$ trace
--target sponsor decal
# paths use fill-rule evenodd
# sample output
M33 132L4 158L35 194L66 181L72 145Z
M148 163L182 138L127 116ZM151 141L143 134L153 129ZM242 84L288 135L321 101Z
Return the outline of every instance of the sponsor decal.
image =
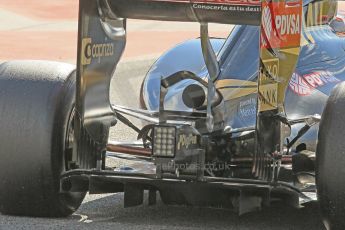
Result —
M251 116L256 115L256 102L257 104L256 98L250 98L239 102L239 112L240 116L244 118L247 117Z
M308 95L311 93L311 89L310 88L307 84L305 80L299 75L297 73L293 73L291 80L290 79L289 85L290 89L299 95Z
M279 58L270 58L272 59L268 59L262 60L263 66L261 66L259 85L259 112L276 109L278 104L278 82L277 84L279 73Z
M335 77L328 71L316 71L318 72L314 72L302 76L297 73L293 74L289 84L290 89L295 93L301 96L305 96L310 95L313 91L313 90L330 83L337 83L341 81Z
M260 0L191 0L192 5L193 9L200 10L207 10L226 11L249 12L260 12L261 8L261 4Z
M300 34L299 27L300 29L300 18L298 15L294 14L290 14L288 15L277 15L275 19L276 26L279 33L279 34L283 36L291 34L292 35Z
M262 13L262 18L263 18L262 22L262 26L266 35L267 39L269 40L271 39L271 35L273 30L272 25L272 17L270 9L267 5L266 7L263 8Z
M259 90L259 110L260 112L270 110L276 109L278 106L278 102L277 98L278 94L277 95L278 89L278 83L270 83L266 84L260 85Z
M260 6L261 4L261 0L191 0L192 3L205 3L220 4L237 5L256 5Z
M101 58L105 57L109 57L114 55L114 44L112 43L92 43L92 39L90 38L85 38L83 39L82 40L82 46L81 53L82 51L81 58L81 64L84 65L89 65L93 59L98 59L99 63Z
M261 8L260 7L244 6L240 5L238 6L234 5L234 6L221 5L217 5L201 4L196 3L192 5L193 9L200 10L210 10L223 11L227 11L246 12L260 12Z
M279 58L271 58L273 59L269 59L263 60L264 67L267 72L266 74L261 75L261 81L278 80L279 72Z
M285 1L279 2L267 2L265 1L261 4L263 5L262 16L262 27L261 46L264 48L285 48L299 46L300 44L302 13L302 4L298 1L291 2L287 3Z
M189 146L195 144L197 144L197 136L196 136L192 134L187 135L183 134L182 134L180 135L179 136L179 140L177 145L177 149L180 150L182 148L186 148L187 150Z
M302 17L302 0L278 0L280 1L262 0L262 10L260 46L260 57L261 61L260 66L260 74L258 82L258 91L259 95L258 106L258 111L260 112L278 109L278 110L282 110L282 106L284 102L284 97L287 84L286 84L290 79L298 59L301 39Z

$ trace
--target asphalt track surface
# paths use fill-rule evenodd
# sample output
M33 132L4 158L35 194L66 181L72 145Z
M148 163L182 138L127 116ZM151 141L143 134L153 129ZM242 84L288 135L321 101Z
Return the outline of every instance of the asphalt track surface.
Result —
M0 215L0 230L14 229L24 229L32 230L41 229L198 229L257 230L308 229L312 230L324 229L318 211L317 203L313 203L299 209L293 209L279 202L259 212L251 213L239 217L236 213L226 210L170 206L166 206L159 199L156 206L149 206L145 205L132 208L123 208L123 194L119 194L93 195L87 195L82 205L76 213L68 218L58 219L18 217ZM77 0L0 0L0 61L16 59L38 59L55 60L75 63L76 52L77 10ZM171 46L184 40L198 36L198 26L194 24L158 23L134 20L129 22L128 44L124 56L123 62L119 65L111 86L111 99L113 103L134 107L138 107L139 88L142 80L150 66L159 55ZM119 141L134 139L134 133L120 124L115 128L111 130L110 139ZM211 28L214 36L225 36L230 29L223 26L215 26Z

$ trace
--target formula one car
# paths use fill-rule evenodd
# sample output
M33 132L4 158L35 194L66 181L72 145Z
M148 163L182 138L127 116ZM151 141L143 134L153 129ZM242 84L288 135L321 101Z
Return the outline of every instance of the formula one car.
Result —
M3 214L37 216L68 216L78 208L86 194L124 192L124 207L141 205L146 194L150 205L156 202L157 192L165 204L231 208L242 214L259 209L278 199L294 207L317 198L325 225L330 229L345 229L345 183L341 178L345 177L345 123L343 117L345 109L345 28L343 18L337 16L337 1L330 0L98 0L80 0L77 68L63 63L34 61L16 61L0 64L0 209ZM141 84L140 109L111 104L109 98L110 81L126 45L126 22L128 18L151 20L162 20L200 23L200 38L184 42L164 54L152 67ZM108 142L109 128L120 122L137 131L139 143ZM236 24L226 40L209 37L208 23ZM109 156L130 160L134 165L110 167L105 164ZM135 126L130 119L140 119L142 127Z

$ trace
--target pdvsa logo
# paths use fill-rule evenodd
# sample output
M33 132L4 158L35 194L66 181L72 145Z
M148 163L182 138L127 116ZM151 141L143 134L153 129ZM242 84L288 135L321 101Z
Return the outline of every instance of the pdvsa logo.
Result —
M272 17L271 12L269 7L267 6L266 8L265 6L262 12L263 21L263 25L262 25L266 36L269 41L271 39L272 29L273 31L272 22Z
M275 21L277 29L282 36L291 34L292 35L299 34L300 32L300 19L299 15L293 14L288 14L286 15L277 15L275 19Z
M263 1L262 18L262 26L261 47L266 48L285 48L300 47L300 41L302 17L302 10L301 1L294 0L291 2L289 2L288 7L285 1L278 1L280 2L273 1L271 2Z
M311 94L313 90L323 86L327 84L332 83L336 84L337 83L341 81L331 74L329 71L318 71L316 72L312 72L312 73L301 76L299 74L295 73L293 74L291 79L289 83L289 86L292 91L301 96L306 96Z
M292 91L301 96L311 95L311 89L310 87L303 77L296 73L293 73L292 77L289 83L289 86Z
M99 60L104 57L108 57L114 55L114 44L112 43L92 43L92 39L90 38L85 38L82 40L81 59L81 64L84 65L88 65L91 63L92 59L96 59L98 58Z

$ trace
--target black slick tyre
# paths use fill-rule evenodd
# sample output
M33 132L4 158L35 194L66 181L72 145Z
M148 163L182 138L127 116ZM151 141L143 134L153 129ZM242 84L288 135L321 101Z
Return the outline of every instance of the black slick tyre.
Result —
M345 83L340 83L333 89L323 113L320 125L317 149L316 158L316 178L318 198L323 220L327 229L336 230L341 230L345 229L345 156Z
M31 61L16 61L0 64L0 210L3 214L45 217L63 217L72 214L80 205L86 193L59 193L60 175L67 167L65 163L66 139L68 135L68 129L75 100L76 80L74 66L55 62Z

